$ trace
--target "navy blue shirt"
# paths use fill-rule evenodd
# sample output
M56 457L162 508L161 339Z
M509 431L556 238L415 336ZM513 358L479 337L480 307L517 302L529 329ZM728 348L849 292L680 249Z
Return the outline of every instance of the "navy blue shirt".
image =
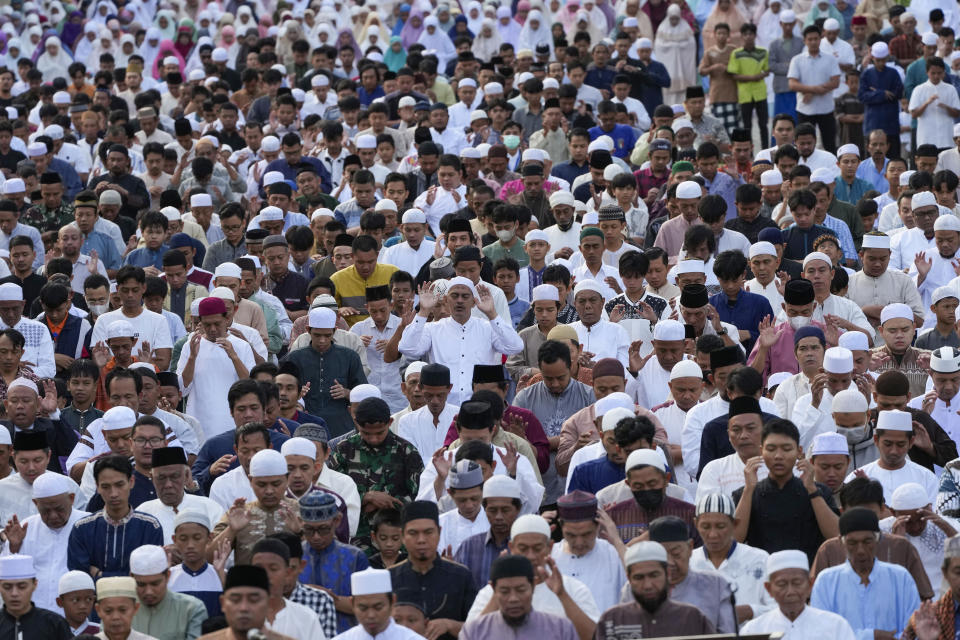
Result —
M193 476L205 494L208 494L214 478L209 473L210 466L224 455L234 455L234 439L235 435L233 431L227 431L208 439L202 446L192 467ZM290 437L279 431L279 424L274 424L269 431L272 448L279 451L281 446ZM295 431L297 424L291 421L280 419L290 432ZM228 471L238 466L239 462L235 459L230 465Z
M589 163L585 161L582 165L578 165L572 161L554 165L550 174L566 181L572 186L575 179L581 175L589 172Z
M589 132L591 141L605 135L613 139L614 143L614 150L611 155L622 159L628 157L633 150L637 140L637 134L634 128L627 125L619 124L615 124L612 131L605 131L600 125L589 128Z
M649 63L637 65L640 71L637 75L638 81L633 84L630 95L642 102L648 113L652 116L656 107L663 103L662 90L670 86L671 80L666 67L661 63L651 59Z
M877 129L885 131L889 135L899 135L899 113L900 105L899 100L903 98L904 86L898 72L888 66L881 71L872 66L861 73L860 85L856 98L865 105L863 129L868 132ZM885 91L890 91L894 97L893 101L887 98Z
M611 462L606 454L603 457L577 465L570 480L568 491L582 490L594 494L604 487L624 480L625 476L624 467Z
M759 334L759 323L769 315L773 319L775 315L769 302L765 296L748 292L741 289L737 295L737 299L731 303L727 295L722 291L710 298L710 302L716 310L721 321L735 325L738 329L750 331L750 338L742 342L748 354Z
M610 91L613 80L617 73L613 67L607 66L601 68L591 64L586 74L584 82L588 85L596 88L600 90Z

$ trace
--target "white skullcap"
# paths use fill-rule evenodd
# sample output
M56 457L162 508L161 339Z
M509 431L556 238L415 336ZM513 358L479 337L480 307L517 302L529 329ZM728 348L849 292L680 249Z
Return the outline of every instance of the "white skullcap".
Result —
M833 413L865 413L868 409L868 404L865 396L861 393L859 389L846 389L837 393L833 400L831 411Z
M837 346L845 348L851 351L864 351L869 350L868 338L863 332L857 331L847 331L840 335Z
M504 89L502 84L498 82L489 82L484 85L483 90L486 95L496 94L500 94L504 93ZM509 12L509 8L506 8L508 12Z
M608 144L609 137L601 136L589 143L588 148L588 154L598 150L612 151L612 145ZM605 140L602 138L608 138Z
M107 339L120 338L135 338L137 334L135 329L131 323L125 320L116 320L107 325Z
M292 455L303 456L315 461L317 452L315 444L311 441L302 437L293 437L284 442L280 449L283 456L288 456Z
M809 560L807 556L803 551L790 549L774 552L767 559L766 568L766 572L768 580L774 573L784 570L793 569L797 569L809 572Z
M457 276L450 279L446 291L450 291L455 286L462 286L467 288L472 293L474 297L477 297L477 292L474 283L466 277L461 276Z
M218 265L215 270L214 275L215 278L223 277L236 278L242 278L242 272L239 266L232 262L225 262Z
M944 346L932 351L930 361L930 370L940 373L952 373L960 371L960 352L955 352L954 347Z
M614 392L597 401L594 405L595 417L600 418L604 416L607 412L617 408L622 408L634 411L634 403L632 398L627 394L623 392Z
M883 307L881 314L881 325L892 319L904 319L914 322L914 315L910 306L904 303L892 303Z
M860 156L860 152L859 149L856 145L852 144L845 144L838 149L836 154L838 159L844 155L850 154L855 155L859 160Z
M14 283L5 283L0 285L0 301L23 301L23 297L22 288L18 285Z
M12 438L9 430L5 429L0 430L0 445L4 445L11 446L12 444ZM60 475L59 473L55 475Z
M71 104L71 98L69 93L65 91L59 91L54 94L53 99L53 103L56 105L67 105Z
M523 499L518 482L507 475L493 475L483 485L482 499L495 498Z
M169 222L173 222L180 221L182 217L180 212L177 208L170 206L160 208L160 212L166 217Z
M68 476L61 474L47 471L36 478L32 486L31 497L34 499L43 499L65 494L77 494L79 490L79 486Z
M886 43L882 41L878 41L871 46L871 54L873 58L878 59L886 59L889 55L889 47Z
M0 580L21 580L36 577L36 571L34 565L33 557L28 555L14 554L9 556L0 557Z
M653 43L650 38L643 37L638 40L637 49L653 49Z
M220 286L210 291L210 296L213 297L219 298L223 300L228 300L232 302L236 302L235 296L232 290L226 287Z
M375 149L377 145L376 142L376 136L369 134L365 134L357 137L356 140L356 149Z
M703 380L703 371L694 360L681 360L675 364L671 370L669 380L672 381L680 378L691 377Z
M369 568L362 571L355 572L351 574L351 595L356 596L383 594L393 594L393 589L390 571L385 569L379 569Z
M819 455L850 455L846 437L839 433L835 432L826 432L819 434L813 439L809 455L811 457Z
M890 506L893 510L902 511L920 509L930 504L930 500L926 490L920 484L913 482L907 482L897 487L892 494Z
M642 562L657 562L667 564L667 553L665 548L659 543L646 540L634 544L628 547L624 556L624 565L628 568L633 565Z
M318 217L325 216L333 218L334 216L333 211L328 208L324 207L320 207L314 211L311 215L311 221L316 220Z
M960 299L960 296L955 288L948 286L942 286L935 289L931 297L931 304L935 304L944 299L949 298L956 298Z
M288 472L286 460L280 452L273 449L266 449L258 452L254 455L249 464L249 476L252 478L256 477L279 476L286 476Z
M460 158L467 159L475 159L480 160L481 156L480 152L476 148L467 146L460 150Z
M228 59L228 53L225 49L221 47L217 47L212 51L211 56L212 61L217 62L226 62Z
M804 258L803 263L803 269L811 262L818 260L822 261L832 266L831 259L823 252L816 251L809 254Z
M811 175L810 182L821 182L828 185L835 181L836 173L836 169L833 167L821 167L814 170Z
M906 170L900 174L899 179L899 185L902 187L909 186L909 179L917 172L913 170ZM911 208L912 206L912 200L911 202Z
M163 65L179 65L179 59L174 56L168 56L163 59Z
M264 187L277 183L284 182L285 178L282 172L278 171L270 171L263 175L263 183Z
M572 194L568 191L557 191L551 195L549 199L549 204L551 208L563 205L574 207L575 200Z
M426 363L421 361L414 361L408 365L404 372L404 382L412 375L419 374L422 370Z
M761 175L761 186L778 186L783 184L783 177L779 170L774 169L765 171Z
M481 143L475 147L480 155L481 159L489 157L488 156L491 145L488 143Z
M24 192L26 189L23 179L19 178L10 178L3 185L3 194L11 194Z
M166 553L162 547L157 545L142 545L137 547L131 552L129 560L130 574L144 576L160 574L164 573L169 567Z
M936 220L934 224L934 231L951 231L960 232L960 218L951 212L947 213L941 212L941 214Z
M199 305L203 298L197 298L192 301L190 309L191 316L199 317Z
M44 129L43 134L50 137L53 140L58 140L63 139L64 135L63 129L60 125L52 124Z
M32 390L35 394L39 395L38 387L37 387L36 383L29 379L24 377L20 377L11 382L8 386L8 392L16 388L20 387L24 387Z
M296 103L303 103L306 97L306 93L302 89L298 88L292 88L291 94L294 98Z
M851 351L842 347L833 347L826 350L823 361L823 368L827 373L842 374L851 373L853 370L853 357Z
M200 207L212 207L213 205L212 199L210 195L206 193L201 193L199 194L195 194L191 196L190 201L191 208Z
M190 71L187 78L189 82L202 81L206 77L205 72L201 69L195 69Z
M174 531L183 524L189 524L187 523L197 524L207 529L208 531L212 529L208 516L202 512L194 510L185 510L179 512L174 519Z
M679 184L676 190L676 198L681 199L699 199L702 195L702 187L697 182L690 180L692 181L686 181Z
M260 211L259 215L261 221L279 221L284 219L283 210L275 206L268 206Z
M937 35L931 31L929 31L924 33L921 37L923 45L928 46L937 46Z
M318 73L311 77L311 87L325 87L330 85L329 77L322 73Z
M615 178L622 173L625 173L624 169L619 165L614 163L609 165L604 168L603 177L605 181L611 181Z
M604 414L601 421L601 432L607 432L613 430L621 420L636 417L634 411L620 407L615 407Z
M679 133L682 129L689 128L693 129L693 124L689 119L685 118L678 118L671 124L674 133Z
M749 253L749 258L753 258L762 255L769 255L777 258L777 251L773 244L767 241L760 241L751 245Z
M412 208L405 211L402 217L402 224L426 224L426 216L424 212L419 209Z
M653 330L653 339L659 341L683 341L686 335L684 325L680 322L676 320L666 319L656 323Z
M457 83L458 88L463 87L469 87L476 88L477 84L475 80L471 78L463 78Z
M590 291L598 293L602 297L604 297L604 293L599 283L591 278L587 278L577 283L574 289L574 296L584 291Z
M702 274L706 274L705 265L702 259L686 259L678 262L676 266L676 275L695 273Z
M650 449L637 449L630 453L625 464L625 470L628 472L638 466L653 466L662 472L666 472L666 466L663 457L656 450Z
M887 430L913 432L912 416L909 412L896 410L890 410L888 411L879 411L876 426L876 430Z
M878 235L864 234L861 247L864 249L884 249L888 250L891 248L890 237L885 234Z
M510 534L510 539L515 539L518 535L530 533L542 535L549 539L551 535L549 523L541 516L537 514L526 514L517 518L511 527Z
M265 152L276 152L280 150L280 140L276 137L271 135L264 137L261 143L261 150Z
M627 28L633 28L638 27L638 22L637 18L633 17L626 17L622 23L622 27Z
M124 406L118 406L107 410L101 418L101 430L106 431L119 430L133 427L137 419L136 413L128 407Z
M374 210L378 212L383 211L388 211L397 212L398 210L396 203L392 200L388 198L382 198L375 204Z
M598 211L589 211L582 216L582 226L591 225L595 225L599 224ZM575 209L577 211L581 211L586 209L586 205L576 200Z
M911 199L911 209L915 209L930 206L937 206L937 202L934 193L927 191L922 191L913 195Z
M59 578L57 595L62 596L68 593L87 590L94 591L95 587L92 577L86 572L74 570L66 573Z
M559 82L555 78L549 77L543 80L543 86L544 90L553 89L559 89Z
M310 309L308 317L308 326L312 329L335 329L337 316L333 310L323 307Z
M381 390L377 387L371 384L360 384L350 390L349 401L352 404L357 404L368 398L382 398Z
M550 301L559 302L559 292L556 286L549 284L543 284L535 287L531 292L531 304L537 301Z
M828 18L823 25L823 31L838 31L840 28L840 24L836 19L832 18Z
M791 373L781 371L773 374L768 377L766 385L767 389L771 389L777 386L792 377Z
M538 229L529 230L524 240L526 244L529 244L530 242L539 241L545 242L549 244L549 239L545 231Z

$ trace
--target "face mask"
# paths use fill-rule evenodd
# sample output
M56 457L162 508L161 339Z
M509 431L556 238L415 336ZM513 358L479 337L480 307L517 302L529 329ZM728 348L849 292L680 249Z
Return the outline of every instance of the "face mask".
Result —
M636 501L640 507L647 511L654 511L658 509L663 501L664 495L663 490L641 490L639 491L634 491L633 494Z
M510 150L515 150L519 146L520 142L520 137L517 135L505 135L503 138L503 142L506 147Z
M515 232L510 229L505 230L499 230L496 232L497 236L501 242L508 242L514 238Z
M88 308L91 314L95 316L99 316L105 313L109 310L109 306L108 302L103 304L88 304Z
M864 441L866 439L868 432L868 425L863 425L859 426L846 428L844 427L838 427L838 431L844 434L849 445L854 445Z
M790 325L795 331L807 326L809 326L811 322L811 318L807 316L796 316L788 318L788 320Z

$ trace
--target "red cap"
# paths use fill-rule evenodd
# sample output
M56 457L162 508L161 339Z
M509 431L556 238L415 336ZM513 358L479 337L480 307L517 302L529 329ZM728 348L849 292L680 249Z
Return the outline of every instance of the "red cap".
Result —
M227 310L223 299L215 297L207 297L200 301L198 311L198 315L202 317L221 314L226 314Z

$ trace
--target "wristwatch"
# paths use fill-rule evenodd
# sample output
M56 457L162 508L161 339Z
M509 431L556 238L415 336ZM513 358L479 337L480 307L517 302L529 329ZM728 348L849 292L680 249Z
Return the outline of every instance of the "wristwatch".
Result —
M723 336L727 334L727 328L721 325L721 329L715 331L718 336Z

